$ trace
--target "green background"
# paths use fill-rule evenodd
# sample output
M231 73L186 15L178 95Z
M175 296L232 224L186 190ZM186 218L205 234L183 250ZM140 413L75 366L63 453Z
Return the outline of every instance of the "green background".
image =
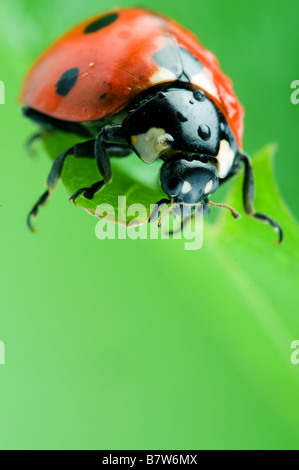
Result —
M77 2L70 0L2 0L0 7L0 79L6 84L6 104L0 107L1 138L0 143L1 298L0 338L6 345L6 366L0 366L0 448L36 449L225 449L298 448L299 430L299 367L290 364L290 343L299 338L298 285L298 232L287 238L284 248L272 246L271 230L253 222L237 221L247 229L234 234L233 221L227 219L224 230L211 229L200 252L186 252L178 241L98 241L94 233L96 219L69 205L65 189L61 184L39 221L40 234L34 236L24 227L26 214L41 191L51 163L39 145L37 158L28 158L22 145L34 128L23 119L16 102L22 78L37 54L66 29L85 18L114 6L128 5L120 0ZM189 1L180 2L151 0L137 3L172 16L197 34L203 43L217 55L224 70L233 80L236 91L246 110L244 147L250 154L272 141L280 144L275 161L275 175L283 197L295 215L299 217L298 176L299 170L298 145L299 106L290 105L290 83L298 78L299 6L298 1L279 2L254 0L249 3L229 0ZM268 242L257 242L259 230Z

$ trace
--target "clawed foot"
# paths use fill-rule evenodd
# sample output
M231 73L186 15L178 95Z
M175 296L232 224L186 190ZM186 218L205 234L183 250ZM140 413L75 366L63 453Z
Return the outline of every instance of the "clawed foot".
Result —
M31 231L31 232L35 233L36 231L32 222L32 219L36 219L40 208L45 206L48 201L50 194L49 190L47 190L40 198L29 214L27 218L27 223L28 227Z
M92 200L95 194L102 189L105 184L104 180L99 182L98 182L93 185L89 187L82 188L77 191L70 197L69 201L74 203L76 206L76 201L79 196L83 194L83 198L84 197L89 200Z

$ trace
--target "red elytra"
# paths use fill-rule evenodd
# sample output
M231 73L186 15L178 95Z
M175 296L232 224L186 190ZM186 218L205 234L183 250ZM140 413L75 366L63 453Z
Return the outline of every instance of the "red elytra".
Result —
M235 136L240 149L242 146L244 111L233 90L231 81L221 70L217 59L211 52L203 47L194 35L174 21L152 12L137 8L114 10L87 20L68 32L43 53L31 69L24 83L20 98L20 102L29 107L53 117L63 120L77 122L96 121L116 114L128 106L140 93L155 85L169 82L168 74L158 74L160 67L154 60L154 54L170 43L186 49L203 65L203 70L193 83L206 92L226 118ZM75 84L66 96L57 93L57 84L65 72L72 69L78 69L78 76ZM153 76L158 77L153 84ZM96 30L97 24L102 26Z

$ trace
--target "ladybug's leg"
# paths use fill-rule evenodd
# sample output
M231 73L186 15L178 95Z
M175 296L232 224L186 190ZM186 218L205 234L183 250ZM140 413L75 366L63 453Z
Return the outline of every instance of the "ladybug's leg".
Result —
M168 199L163 199L159 201L158 201L155 206L148 220L149 223L152 223L156 221L160 216L162 207L165 205L168 205L172 202Z
M187 225L193 219L195 212L196 208L195 206L181 205L180 208L180 213L178 214L181 218L180 224L179 224L178 228L169 231L169 235L172 236L176 236L174 235L178 234L183 231L183 230ZM207 213L210 213L210 211L207 207L208 211ZM205 205L202 206L205 207Z
M32 121L39 126L41 130L28 139L25 145L26 150L30 154L34 154L33 148L33 144L37 141L41 139L46 135L56 130L59 130L63 132L72 133L88 138L92 137L88 130L80 123L64 121L59 119L54 118L45 114L28 107L22 108L22 111L24 116Z
M34 231L32 223L32 218L36 218L38 214L39 208L45 206L48 201L50 196L56 187L58 183L61 176L66 159L68 155L72 155L77 158L94 158L94 146L95 140L94 139L78 144L60 154L54 162L53 164L47 180L48 189L40 198L35 205L29 214L27 219L27 223L30 230Z
M31 156L35 156L35 152L34 147L35 142L40 140L42 139L44 134L42 132L38 132L30 137L25 143L25 149L27 153Z
M245 154L239 153L240 160L244 162L245 168L245 175L243 187L243 201L245 210L248 215L261 221L270 224L275 231L279 233L279 238L277 243L280 244L283 240L283 231L279 224L274 220L267 215L255 212L254 206L255 188L253 168L249 157Z
M79 135L83 137L90 138L92 137L90 133L81 123L66 121L54 118L50 116L35 110L31 108L26 107L22 109L23 115L32 121L36 124L41 128L41 132L35 135L35 141L39 136L42 137L46 133L56 130L59 130L63 132L71 133Z
M128 146L123 146L115 144L106 144L106 149L111 159L111 157L114 157L121 158L126 157L132 153L132 149Z
M110 159L108 152L109 150L109 144L123 145L127 145L127 141L123 132L123 129L121 125L109 125L104 127L95 140L94 152L99 172L103 176L103 180L97 182L91 186L82 188L77 191L71 196L70 201L75 203L76 199L82 194L86 198L91 200L97 192L101 190L104 186L112 181L112 171Z

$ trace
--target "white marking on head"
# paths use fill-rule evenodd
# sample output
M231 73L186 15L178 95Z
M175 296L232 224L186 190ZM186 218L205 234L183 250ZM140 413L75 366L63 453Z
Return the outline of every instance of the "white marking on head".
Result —
M235 157L235 153L234 152L231 148L229 144L226 140L222 140L220 144L220 147L219 152L217 158L219 165L219 178L225 178L229 173L233 165Z
M146 133L140 134L136 136L132 136L131 141L142 161L146 163L151 163L160 157L163 152L170 148L167 135L164 129L160 128L150 128Z
M204 193L206 195L210 194L213 188L213 180L211 179L207 184L205 188Z
M192 187L190 183L191 182L185 181L183 184L181 191L182 194L186 194L190 192L192 189Z

